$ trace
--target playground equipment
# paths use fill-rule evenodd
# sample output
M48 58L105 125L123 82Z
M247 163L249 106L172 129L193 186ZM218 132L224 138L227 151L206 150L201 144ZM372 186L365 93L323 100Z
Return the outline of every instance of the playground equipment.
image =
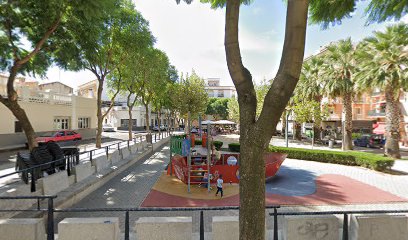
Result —
M167 171L168 175L174 175L183 182L188 185L188 190L190 190L190 185L207 185L208 189L210 184L215 182L222 173L224 182L231 183L239 183L239 163L240 153L225 153L218 159L210 152L211 141L209 137L207 140L207 155L203 155L199 153L195 153L190 151L181 151L187 147L192 146L187 143L191 140L188 137L184 139L178 138L171 139L171 152L175 154L171 159L170 165ZM287 155L280 153L267 153L264 155L265 165L265 172L266 180L274 176L275 176Z

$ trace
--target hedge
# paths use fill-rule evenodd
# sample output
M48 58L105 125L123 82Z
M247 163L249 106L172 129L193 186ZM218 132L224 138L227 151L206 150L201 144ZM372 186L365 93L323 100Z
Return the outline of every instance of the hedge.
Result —
M221 141L213 141L213 143L217 151L218 149L218 152L221 148L223 144L223 142Z
M290 148L282 147L270 146L268 150L270 152L277 152L284 153L288 154L288 158L305 160L321 162L338 164L354 166L360 166L373 169L379 171L383 171L392 167L395 161L391 158L381 156L376 154L363 152L353 151L349 151L343 152L339 151L319 150L296 148ZM230 152L240 152L240 143L232 143L228 145Z
M228 147L231 152L240 152L240 143L232 143L228 144Z
M339 151L315 150L310 149L292 148L270 146L269 149L270 152L277 152L284 153L288 154L288 158L314 161L321 162L341 164L343 165L360 166L373 169L379 171L383 171L392 167L395 161L391 158L385 157L371 153L352 151L343 152Z
M202 140L198 140L200 139L196 140L195 141L195 145L202 145Z

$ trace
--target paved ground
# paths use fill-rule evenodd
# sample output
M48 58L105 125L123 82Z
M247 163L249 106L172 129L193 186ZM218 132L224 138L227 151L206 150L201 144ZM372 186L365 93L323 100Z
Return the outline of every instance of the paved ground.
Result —
M155 154L140 161L92 193L74 206L74 208L103 208L126 207L139 207L147 196L150 190L164 170L169 160L169 148L166 146ZM283 169L297 169L313 175L330 174L342 175L349 178L364 184L370 185L380 190L399 197L408 199L408 175L389 175L358 167L354 167L288 159L284 162ZM349 210L392 209L408 209L408 202L388 203L380 203L372 202L369 204L334 204L329 202L321 205L305 206L286 206L279 211L284 211ZM193 230L196 234L199 229L198 221L199 217L199 212L142 212L138 213L130 213L131 232L135 221L142 216L193 216ZM100 212L98 213L69 213L59 214L57 218L57 222L66 217L91 217L114 216L119 217L122 233L124 230L124 212ZM214 215L237 215L237 211L209 211L204 214L205 227L205 231L209 232L211 228L211 217ZM268 225L271 229L271 223L268 219ZM364 194L360 194L360 197L365 198ZM302 184L302 181L293 184ZM282 170L282 175L286 172Z

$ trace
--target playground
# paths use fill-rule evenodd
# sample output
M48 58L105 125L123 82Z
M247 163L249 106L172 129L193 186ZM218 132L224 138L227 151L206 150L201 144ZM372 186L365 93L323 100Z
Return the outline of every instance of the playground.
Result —
M275 154L265 155L266 172L267 180L265 186L266 204L287 206L298 205L308 206L319 205L338 205L391 203L406 202L405 194L401 194L396 190L390 189L384 183L390 180L384 180L386 174L363 168L305 161L301 160L287 159L283 156ZM207 139L202 141L202 145L194 146L188 137L184 138L172 139L171 144L171 161L166 171L163 172L141 205L143 207L194 207L217 206L239 206L239 153L233 153L212 148L207 143ZM222 174L224 181L223 187L224 197L215 196L217 177ZM227 159L238 160L232 162ZM204 175L211 177L205 179Z

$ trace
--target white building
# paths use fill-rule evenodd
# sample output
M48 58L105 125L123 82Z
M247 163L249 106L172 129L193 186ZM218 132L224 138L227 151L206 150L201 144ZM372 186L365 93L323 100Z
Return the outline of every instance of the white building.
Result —
M234 98L238 95L234 86L220 86L220 79L218 78L208 78L204 80L206 84L205 89L207 92L209 97L224 98Z
M118 95L115 99L114 107L110 111L107 116L104 120L104 124L108 124L120 130L128 130L129 122L129 117L128 108L126 103L127 97L122 95ZM144 105L138 105L133 107L132 112L133 127L131 128L135 131L142 131L146 129L146 111ZM78 95L83 97L92 98L96 100L97 96L97 90L99 83L96 79L86 83L78 86ZM110 104L110 98L108 92L109 91L105 83L104 83L102 95L102 99L104 107L103 110L108 109L107 105ZM151 128L158 124L158 113L152 112L150 106L149 109L150 128ZM161 119L161 125L170 125L164 114L162 114Z
M15 86L17 92L19 97L19 104L25 111L35 131L39 135L44 132L55 130L66 129L76 130L81 134L83 138L91 138L95 136L96 122L96 103L95 99L81 97L70 94L56 92L62 85L54 83L52 88L45 91L41 91L37 82L27 81L23 78L19 78ZM0 103L0 114L1 118L0 131L0 148L5 148L23 145L27 141L20 124L9 109ZM4 91L8 76L0 75L0 93L4 96ZM62 88L66 90L67 86Z

